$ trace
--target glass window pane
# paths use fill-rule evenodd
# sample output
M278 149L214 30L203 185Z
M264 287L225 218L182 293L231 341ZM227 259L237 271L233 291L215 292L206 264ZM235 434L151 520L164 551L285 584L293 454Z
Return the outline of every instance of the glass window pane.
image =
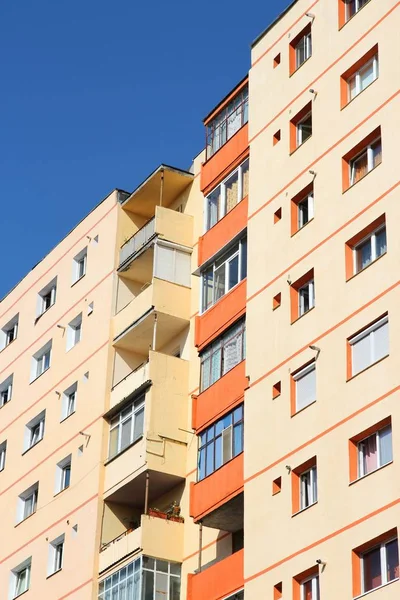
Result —
M381 465L384 465L392 461L393 457L392 454L392 432L391 425L379 432L380 456Z
M365 67L360 70L360 91L364 90L368 85L374 81L374 74L373 61L370 61Z
M170 572L171 574L180 576L181 574L181 565L178 563L170 563Z
M382 585L381 564L380 551L380 547L378 547L365 554L363 557L363 577L364 587L363 592L366 592L375 588Z
M211 362L211 378L210 385L216 382L221 376L222 356L222 352L221 348L219 348L214 351L212 355Z
M235 423L242 419L243 417L243 405L240 406L234 410L233 417L233 422Z
M373 356L373 360L376 361L380 359L389 354L389 338L388 321L376 329L373 333L373 347L374 351Z
M155 560L152 558L145 556L143 558L143 566L144 568L154 570L155 566Z
M387 569L387 581L391 581L399 577L399 566L398 543L397 539L386 544Z
M364 475L373 471L377 469L378 465L377 458L377 453L376 436L375 434L364 440L360 444L360 450L362 455L363 463L363 471Z
M134 438L132 439L136 440L141 436L143 435L144 427L144 407L142 408L136 412L135 416L134 427Z
M198 478L199 480L203 479L206 475L205 463L206 453L206 449L204 448L202 449L201 449L199 453L198 466Z
M123 423L122 422L121 429L121 450L127 447L131 442L131 433L132 419L130 418Z
M203 273L202 277L203 291L203 304L202 308L205 310L210 307L213 303L213 272L212 268Z
M109 456L114 456L118 451L118 436L119 428L117 427L110 431L110 437L109 452Z
M218 222L218 209L220 202L221 190L221 186L217 186L219 187L211 193L207 198L207 212L208 210L207 219L207 229L209 229Z
M240 280L246 279L247 275L247 238L245 238L241 240L241 267Z
M316 371L314 367L311 371L299 378L296 382L296 407L298 411L307 406L316 400Z
M358 181L368 173L368 158L366 150L362 155L352 161L351 162L351 185Z
M377 257L378 257L384 254L387 250L386 232L386 228L383 228L383 229L376 233L376 253Z
M228 267L228 288L229 290L237 284L239 280L239 255L237 255L237 256L230 261L229 260Z
M156 572L156 581L155 600L165 600L168 596L168 575L165 573Z
M215 277L214 302L218 301L225 293L226 266L226 264L224 263L218 267L215 271L214 276Z
M180 600L180 578L175 577L171 577L170 579L170 583L169 596L168 600Z
M382 152L381 141L379 140L372 146L373 156L373 167L375 167L379 165L382 161Z
M214 445L215 444L211 443L207 446L206 451L206 476L210 475L214 470Z
M356 271L358 272L365 268L369 264L371 263L372 259L372 255L371 238L370 238L364 242L358 246L357 246L355 250L356 254Z
M357 95L356 76L352 76L348 81L349 100L351 100Z
M215 441L215 469L217 469L222 466L223 462L222 449L222 436L219 436Z
M237 456L239 454L243 451L243 423L234 426L233 433L233 456Z
M242 198L244 198L248 196L249 190L249 160L247 160L242 166Z
M358 341L352 345L352 373L353 375L363 370L371 364L371 345L370 334L362 338Z
M154 572L152 571L145 571L147 570L143 571L143 590L142 597L143 595L143 600L154 600Z
M238 170L225 182L226 200L226 212L229 212L238 202Z

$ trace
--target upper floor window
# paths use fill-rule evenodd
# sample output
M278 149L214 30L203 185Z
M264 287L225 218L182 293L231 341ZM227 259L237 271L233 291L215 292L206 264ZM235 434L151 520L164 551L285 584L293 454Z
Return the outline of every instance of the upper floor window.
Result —
M45 426L45 410L44 410L26 424L25 428L24 437L24 452L31 448L43 439Z
M350 185L354 184L361 179L368 173L381 163L382 159L382 150L381 139L379 138L370 144L358 155L354 158L350 160L349 166L350 168Z
M216 152L248 121L248 87L247 85L206 125L206 146L207 160Z
M300 509L302 510L308 507L317 502L317 469L315 465L304 472L300 474Z
M18 504L17 521L18 523L24 520L36 512L37 508L38 492L39 483L37 482L29 488L18 497Z
M119 453L136 441L143 435L144 427L144 415L145 401L143 396L123 409L111 419L110 424L109 458L111 458Z
M13 375L11 375L5 379L0 385L0 408L10 401L12 396L13 380Z
M75 256L73 260L72 283L74 283L81 279L86 273L87 259L87 246Z
M358 476L363 477L366 475L391 462L393 458L392 453L392 430L391 425L380 430L365 438L358 443Z
M227 331L200 354L201 368L201 377L200 390L203 391L214 383L245 358L245 321L242 320Z
M399 578L399 560L397 530L395 529L353 550L353 563L354 567L353 578L353 596L357 596L378 588Z
M290 74L292 74L305 62L312 56L312 43L311 24L309 24L290 42L289 49L289 60Z
M292 374L292 380L294 389L292 391L292 414L296 413L316 401L316 363L314 361Z
M355 274L362 270L386 252L387 245L386 244L386 228L384 224L368 235L356 245L353 247L354 263L354 272Z
M52 339L40 349L33 355L31 365L31 374L30 381L33 381L50 368L51 361Z
M37 310L37 317L39 317L51 307L55 303L56 297L57 277L56 277L40 291L38 295Z
M348 374L349 377L353 376L375 363L389 354L389 336L388 317L387 315L372 324L355 335L348 339L349 349L351 355L349 360L351 368Z
M342 0L345 6L345 20L347 21L357 13L369 0Z
M5 441L0 444L0 471L4 470L5 466L6 459L7 441Z
M186 249L182 247L178 248L167 242L162 243L158 242L155 246L154 276L160 279L188 287L191 285L191 256L190 249Z
M62 399L62 409L61 420L65 419L74 413L76 409L77 386L77 382L76 382L63 392Z
M78 343L79 343L81 339L82 329L82 313L81 313L76 317L68 324L67 331L67 342L66 349L67 351L74 347Z
M56 494L68 488L70 484L71 474L71 454L58 463L56 467L56 477L55 492Z
M300 585L301 587L301 596L302 600L319 600L320 596L319 591L319 575L314 575L302 581Z
M48 569L48 576L49 576L61 570L63 565L64 549L65 535L63 534L49 543Z
M17 314L1 329L0 334L0 350L4 349L7 346L17 338L19 317L19 314Z
M247 159L206 197L206 231L212 227L244 198L248 195L249 179L249 159Z
M222 418L202 432L199 436L198 467L198 480L205 478L243 451L243 437L244 419L243 404Z
M290 152L292 153L311 137L312 133L312 104L310 102L291 119L290 124Z
M235 244L209 267L202 272L202 311L206 310L214 304L221 298L231 289L247 276L247 237L245 237Z
M32 558L30 557L24 561L16 567L11 571L10 586L10 598L13 600L18 597L25 592L29 590L30 584L31 566Z
M347 78L348 98L348 102L353 99L371 84L371 83L377 79L379 73L378 54L377 54L369 60L351 75Z

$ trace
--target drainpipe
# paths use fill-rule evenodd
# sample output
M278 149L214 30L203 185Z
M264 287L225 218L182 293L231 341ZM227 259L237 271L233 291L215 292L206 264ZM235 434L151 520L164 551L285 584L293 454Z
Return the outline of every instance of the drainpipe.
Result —
M149 474L150 473L146 472L145 491L145 497L144 514L147 515L148 513L148 505L149 487Z
M163 199L164 181L164 169L161 169L161 174L160 191L160 205L161 207L163 203Z
M201 521L200 520L199 527L199 544L198 563L198 572L201 572L202 568L202 550L203 530L203 526Z
M152 350L155 351L156 351L156 342L157 324L157 317L158 317L157 313L155 313L154 318L153 335L152 346Z

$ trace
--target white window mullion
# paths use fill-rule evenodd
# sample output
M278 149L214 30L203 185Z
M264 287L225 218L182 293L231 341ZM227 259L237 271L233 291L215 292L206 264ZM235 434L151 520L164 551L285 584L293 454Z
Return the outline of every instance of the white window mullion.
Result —
M381 460L380 441L380 434L379 430L376 434L376 439L377 457L377 467L378 469L381 465Z
M317 584L318 580L315 576L312 580L312 600L318 600L318 593Z
M242 190L243 186L242 175L243 167L244 166L240 165L238 171L238 194L237 203L239 203L241 201L242 197Z
M381 546L380 551L381 565L381 569L382 585L385 585L387 582L387 561L386 544L383 543Z
M372 145L368 146L367 153L368 171L369 172L373 169L374 165L374 161L373 150L371 146Z
M363 446L362 442L361 442L358 447L358 451L359 471L359 477L363 477L365 475L364 466L364 455Z
M309 194L308 197L308 220L311 220L313 217L314 219L314 209L313 194Z

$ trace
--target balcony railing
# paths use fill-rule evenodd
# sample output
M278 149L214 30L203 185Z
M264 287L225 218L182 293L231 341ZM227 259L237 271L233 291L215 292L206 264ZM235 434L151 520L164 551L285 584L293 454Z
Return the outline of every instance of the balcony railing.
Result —
M234 108L230 105L221 113L215 117L207 127L206 132L206 156L207 160L215 153L244 125L248 122L248 91L236 99L238 101Z
M120 265L124 263L128 258L134 254L150 240L154 236L155 232L155 217L150 220L140 229L128 240L124 243L120 250Z

